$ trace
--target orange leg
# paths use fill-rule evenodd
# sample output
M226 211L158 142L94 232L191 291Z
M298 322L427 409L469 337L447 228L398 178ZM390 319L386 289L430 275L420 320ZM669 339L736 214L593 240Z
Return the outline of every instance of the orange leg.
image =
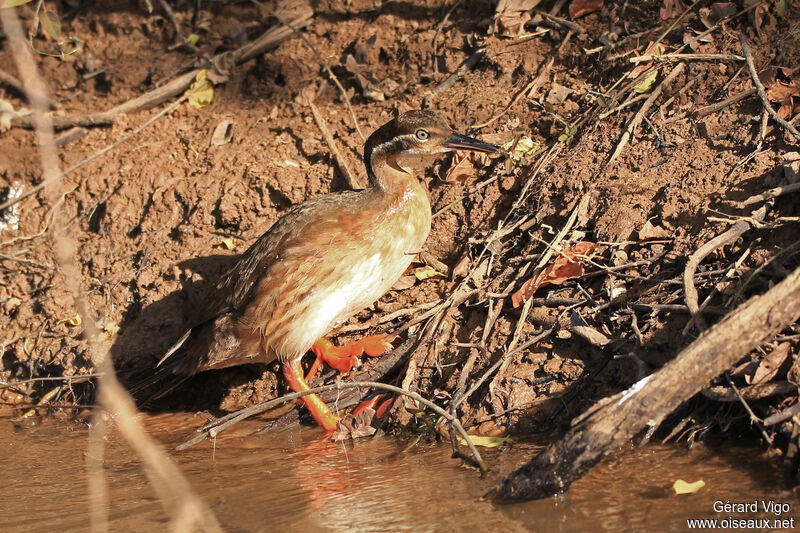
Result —
M349 372L356 364L358 357L363 354L373 357L381 356L393 348L391 341L395 339L395 335L379 334L365 337L356 341L340 346L336 346L328 340L324 338L319 339L312 347L312 351L316 354L317 358L309 371L309 380L313 378L322 362L326 362L330 366L342 372Z
M307 408L317 422L327 431L333 431L337 429L337 424L340 418L331 411L318 395L314 394L310 394L302 398ZM284 362L282 366L284 374L288 381L290 386L295 392L299 392L309 390L310 388L305 378L304 378L300 359L295 359L297 360Z

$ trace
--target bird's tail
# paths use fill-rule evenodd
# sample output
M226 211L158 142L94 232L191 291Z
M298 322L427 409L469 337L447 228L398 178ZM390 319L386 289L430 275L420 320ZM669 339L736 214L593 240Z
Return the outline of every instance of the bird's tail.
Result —
M140 374L140 377L131 379L132 384L128 389L133 396L139 406L143 406L167 394L185 381L191 376L191 372L187 372L186 365L186 357L188 352L185 343L191 333L190 329L171 347L159 361L154 369L147 370L145 374Z

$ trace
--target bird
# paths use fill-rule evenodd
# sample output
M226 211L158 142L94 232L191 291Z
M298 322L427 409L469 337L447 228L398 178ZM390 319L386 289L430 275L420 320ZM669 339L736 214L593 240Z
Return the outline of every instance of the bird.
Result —
M333 192L310 199L289 209L239 257L193 310L184 333L159 362L152 378L177 377L181 381L199 372L246 364L280 362L283 374L294 392L309 391L308 381L323 361L341 372L349 371L362 353L376 357L391 349L392 336L383 334L372 335L344 346L335 346L323 335L388 292L421 250L430 230L432 217L429 197L411 168L429 155L461 150L489 153L500 151L496 146L455 132L441 115L431 110L413 110L400 114L374 131L364 144L363 159L369 183L365 189ZM340 418L314 393L301 399L318 424L328 431L335 431ZM308 375L304 375L301 360L310 349L318 356Z

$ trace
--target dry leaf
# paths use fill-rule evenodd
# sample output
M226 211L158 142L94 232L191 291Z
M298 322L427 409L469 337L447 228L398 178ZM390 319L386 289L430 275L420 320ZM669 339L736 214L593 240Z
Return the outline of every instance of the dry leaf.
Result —
M224 120L217 125L212 135L211 142L212 146L220 146L229 143L232 138L232 130L233 122L229 120Z
M415 268L414 271L414 276L421 281L429 278L438 276L442 277L446 277L445 274L438 271L433 267L429 265L424 265L426 266Z
M577 18L601 10L605 0L573 0L569 7L569 14L572 19Z
M674 482L673 487L676 494L688 494L696 492L706 485L703 480L699 480L695 482L690 483L679 479Z
M666 20L670 19L674 15L678 15L682 13L686 10L686 7L682 0L664 0L664 4L660 10L660 15L662 20Z
M489 160L486 154L474 152L457 151L453 156L452 163L445 176L444 181L450 183L464 181L475 177L477 173L476 169L486 165Z
M667 52L667 48L663 44L650 41L650 42L642 55L651 56L657 56L665 54ZM628 74L628 78L632 79L636 79L644 72L651 68L653 61L640 63Z
M473 445L484 447L498 447L505 444L511 440L511 437L507 436L503 437L489 436L477 436L469 435L469 438ZM459 438L459 443L465 447L468 443L463 438Z
M18 6L23 5L32 1L33 0L5 0L0 5L0 9L4 9Z
M653 69L636 85L633 88L634 91L641 94L649 92L652 88L656 81L658 77L658 69Z
M454 279L461 278L467 275L469 271L471 264L471 260L468 253L464 251L464 253L456 264L453 268L452 272L452 276Z
M50 11L43 11L40 16L40 21L43 32L54 41L58 41L61 36L61 24L59 16L55 13Z
M765 87L767 96L770 101L780 104L777 114L785 119L795 113L800 112L800 80L796 80L792 78L793 69L779 66L772 66L762 70L759 74L759 79Z
M103 327L106 337L110 339L116 336L120 330L120 326L115 322L109 322Z
M540 143L527 136L523 136L516 141L516 142L512 140L501 145L501 148L507 152L512 161L524 165L528 164L528 157L536 152L540 147ZM482 154L484 159L488 161L488 156Z
M671 235L667 230L660 226L655 226L648 220L638 232L639 240L658 239L662 239L667 238Z
M790 350L790 343L786 342L780 344L762 359L759 363L753 375L752 384L757 384L769 382L775 377L785 361L787 360Z
M531 19L530 11L539 4L541 0L500 0L495 11L493 28L492 32L503 36L516 37L524 33L524 25Z
M545 285L560 285L569 280L582 276L584 272L584 267L580 260L580 256L589 256L596 247L595 243L583 241L570 248L565 250L546 268L542 272L525 282L512 296L512 303L515 308L532 297L539 288Z
M225 237L221 239L221 244L225 249L229 250L233 250L237 247L238 243L237 239L233 237Z
M413 286L417 282L417 277L413 275L406 275L408 276L403 276L398 279L390 289L398 291L401 290L405 290Z
M190 86L184 94L189 94L188 100L189 104L199 109L207 106L212 102L214 94L213 84L207 79L208 73L208 69L204 69L199 71L195 78L195 80ZM200 89L194 90L199 87Z
M66 319L63 321L66 325L75 327L81 325L82 321L80 315L76 313L75 315L71 317Z
M737 13L737 9L734 3L728 2L718 2L713 4L708 8L703 8L699 9L699 16L703 24L708 28L710 28L714 26L722 20Z

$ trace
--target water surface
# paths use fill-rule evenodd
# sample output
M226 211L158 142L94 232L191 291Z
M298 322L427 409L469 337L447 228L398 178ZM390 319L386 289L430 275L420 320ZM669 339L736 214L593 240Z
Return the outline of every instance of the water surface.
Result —
M481 450L491 471L485 478L451 457L447 445L404 442L387 436L344 443L325 441L317 428L297 427L281 431L250 434L260 424L247 422L212 440L173 455L202 499L212 509L226 531L476 531L687 531L687 519L774 518L775 514L715 512L714 501L749 502L767 500L790 504L791 509L780 518L798 517L796 497L781 490L778 473L754 446L693 447L653 445L629 449L608 459L571 487L567 494L537 501L498 506L480 499L506 473L525 462L540 447L519 441L508 448ZM0 493L3 531L83 531L88 529L88 496L85 461L88 437L87 425L46 420L41 425L19 429L6 420L0 420L0 457L6 483ZM111 531L162 531L169 519L143 472L139 459L113 429L107 435L104 468L109 486ZM206 420L199 416L173 414L144 417L148 430L167 447L179 444ZM670 487L678 478L688 481L704 480L707 485L696 494L676 496Z

